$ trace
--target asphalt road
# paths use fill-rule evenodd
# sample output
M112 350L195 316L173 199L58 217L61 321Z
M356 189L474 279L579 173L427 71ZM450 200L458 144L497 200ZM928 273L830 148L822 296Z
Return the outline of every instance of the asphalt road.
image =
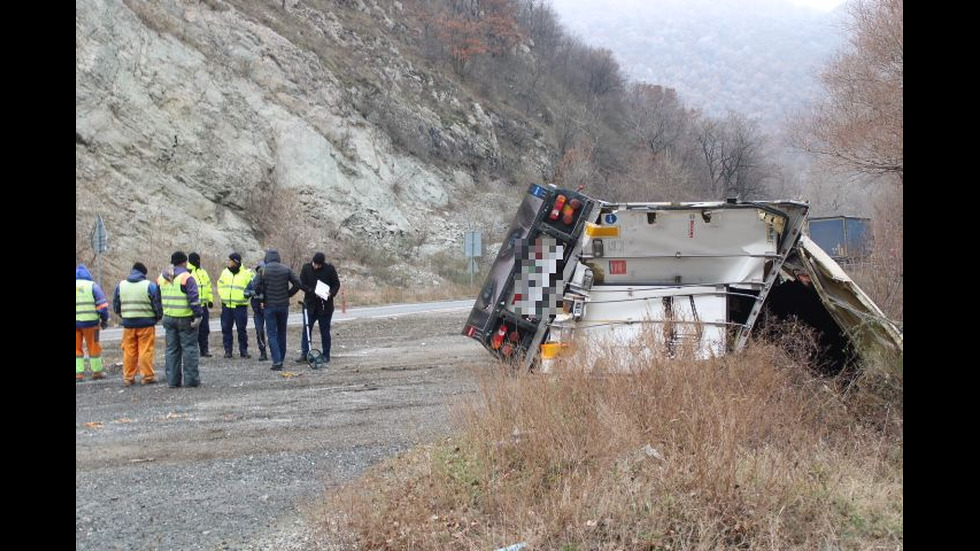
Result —
M333 319L333 324L351 320L396 317L413 314L451 312L463 312L472 309L474 302L471 298L467 300L388 305L350 308L346 313L336 310ZM122 327L113 327L100 331L100 342L119 342L122 338ZM219 316L221 311L220 306L211 309L210 329L214 332L220 333L221 329ZM302 322L302 312L295 312L290 314L288 321L288 326L300 326ZM293 308L297 308L294 301ZM251 312L249 326L251 326Z

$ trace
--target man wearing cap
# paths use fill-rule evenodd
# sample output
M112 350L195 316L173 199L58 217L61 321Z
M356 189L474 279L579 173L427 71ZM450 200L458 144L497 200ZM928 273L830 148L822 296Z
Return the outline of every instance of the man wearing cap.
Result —
M122 318L123 334L123 386L130 386L134 384L138 366L142 385L156 383L153 365L155 342L155 325L163 316L163 312L159 287L146 279L147 269L143 263L137 261L133 266L129 276L118 284L115 290L113 305L115 313Z
M165 368L168 384L171 388L182 387L197 387L200 383L198 364L199 360L198 325L203 315L197 283L186 267L188 257L183 251L176 251L171 256L171 265L157 279L161 294L163 310L163 324L166 334L166 359Z
M324 253L316 252L312 258L312 262L303 265L300 274L300 280L306 289L303 305L307 313L307 326L301 336L301 356L296 359L296 363L306 363L310 345L308 335L312 335L314 323L319 323L323 356L327 363L330 359L331 341L330 328L334 307L334 296L339 292L340 284L338 275L334 266L326 262ZM322 282L329 286L329 299L324 299L314 292L318 281Z
M245 295L245 291L255 274L249 269L242 266L242 258L239 253L234 252L229 255L226 268L220 276L217 283L218 293L222 303L221 322L224 351L224 358L232 358L233 340L232 329L233 323L237 328L240 357L245 358L250 358L248 351L247 325L248 317L248 300Z
M210 277L208 273L201 265L201 260L200 255L196 252L191 252L188 256L188 268L198 285L201 303L203 311L203 316L200 325L198 338L201 357L213 357L209 350L209 335L210 331L209 320L210 309L213 307L213 294Z

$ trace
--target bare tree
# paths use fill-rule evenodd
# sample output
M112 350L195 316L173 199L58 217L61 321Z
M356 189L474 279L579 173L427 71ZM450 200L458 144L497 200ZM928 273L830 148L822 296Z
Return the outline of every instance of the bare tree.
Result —
M583 132L586 122L586 112L585 108L569 99L558 104L555 116L554 130L558 156L563 157L573 146Z
M563 37L564 31L558 20L558 16L550 4L550 0L518 0L518 20L526 30L538 55L548 59L556 52Z
M660 155L670 147L674 147L684 132L688 117L678 100L674 89L645 83L637 83L630 87L626 102L627 112L625 119L626 126L632 138L643 146L654 158Z
M586 74L588 91L592 96L600 97L623 88L623 78L619 65L611 51L607 49L590 49L584 60L584 69Z
M691 184L691 172L671 149L667 149L660 155L653 157L643 148L632 149L632 155L627 160L627 170L610 181L605 191L605 199L616 201L633 201L639 198L654 201L686 201L704 199Z
M848 47L831 62L822 77L827 93L826 101L818 105L806 128L811 134L796 137L806 150L818 153L831 164L853 175L884 176L893 186L877 187L873 215L874 242L869 263L852 267L856 278L882 308L893 318L903 319L903 277L903 184L904 180L903 141L903 0L855 0L849 7L850 34ZM848 188L848 205L853 205L853 185Z
M542 95L540 88L541 88L542 79L545 75L545 70L537 61L532 59L526 63L518 63L513 85L515 98L517 98L522 106L525 115L530 114L532 109L539 103Z
M694 138L701 166L701 177L702 189L714 198L739 197L743 198L759 194L763 189L765 179L768 173L768 164L764 162L764 151L766 139L755 122L738 113L730 113L726 119L714 119L700 116L696 121Z
M850 5L851 33L849 47L832 61L822 76L828 97L817 109L810 122L811 135L802 137L803 146L848 169L871 174L893 174L901 182L903 176L903 0L857 0Z
M591 144L586 141L582 141L565 153L558 165L555 176L555 183L562 186L573 189L585 187L596 182L599 178L599 173L594 161L594 150Z

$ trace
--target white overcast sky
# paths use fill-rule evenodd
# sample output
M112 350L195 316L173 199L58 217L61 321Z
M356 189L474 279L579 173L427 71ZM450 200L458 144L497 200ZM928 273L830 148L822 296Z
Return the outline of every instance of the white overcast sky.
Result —
M805 6L814 8L823 11L829 11L841 4L843 0L787 0L790 4L798 6Z
M822 11L829 11L842 4L845 0L760 0L726 0L715 0L719 3L724 2L729 4L744 5L750 8L753 4L766 3L782 3L796 6L807 7ZM615 9L623 0L604 0L600 2L593 0L550 0L559 13L563 6L586 6L593 5L598 9ZM653 6L665 0L644 0L643 3ZM637 2L628 0L626 3L634 4ZM676 4L670 0L665 1ZM693 5L698 4L694 1Z

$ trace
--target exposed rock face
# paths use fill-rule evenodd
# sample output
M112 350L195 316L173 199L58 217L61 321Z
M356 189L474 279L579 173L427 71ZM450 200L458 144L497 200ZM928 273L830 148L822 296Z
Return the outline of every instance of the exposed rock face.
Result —
M501 157L490 110L415 68L382 33L368 37L345 26L329 8L317 9L298 2L207 2L155 2L87 0L76 2L76 261L91 257L87 244L95 214L102 214L109 228L111 252L105 259L118 271L138 258L153 266L163 265L172 249L197 250L218 261L234 249L257 261L262 245L277 246L268 240L269 223L298 224L315 228L309 247L328 245L336 255L345 252L336 242L391 249L408 238L423 255L457 248L462 231L479 220L489 232L511 213L490 201L466 201L458 198L476 193L474 181ZM361 10L377 28L398 31L396 3L382 7L370 2L345 3L345 9ZM358 74L345 72L350 63L333 63L334 58L354 52L365 57ZM433 110L432 105L446 105L459 115L450 120ZM504 197L516 195L511 189L495 184Z

